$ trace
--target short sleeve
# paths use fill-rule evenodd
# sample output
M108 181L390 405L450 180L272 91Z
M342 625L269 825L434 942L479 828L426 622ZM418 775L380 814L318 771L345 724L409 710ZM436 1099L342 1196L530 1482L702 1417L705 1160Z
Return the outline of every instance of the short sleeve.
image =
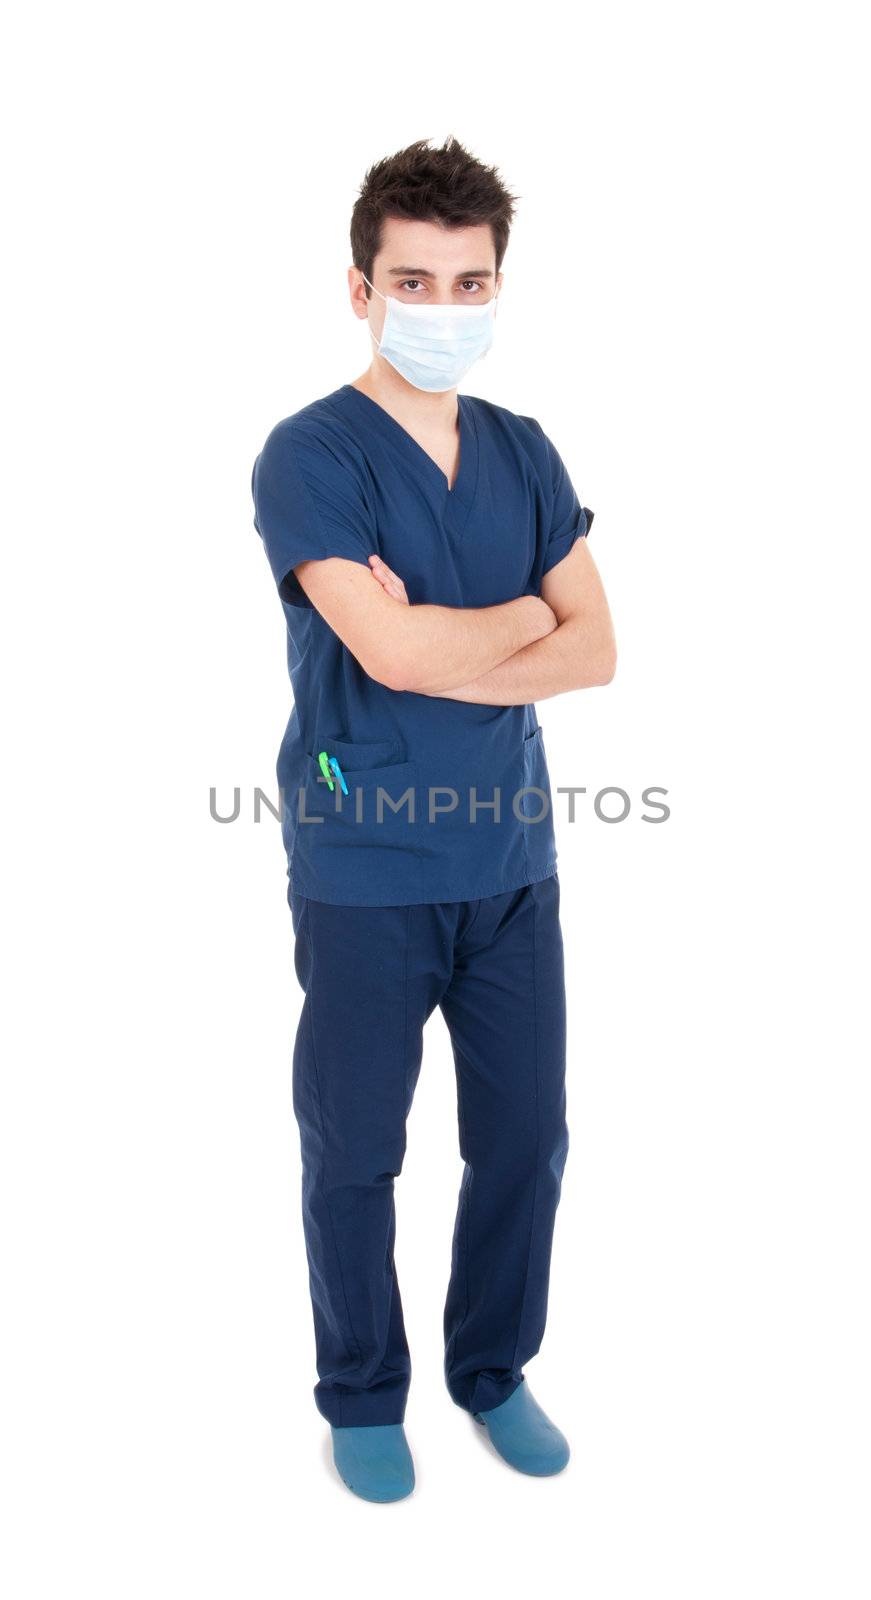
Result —
M368 565L368 555L378 549L365 497L351 467L324 442L286 421L274 427L253 465L251 485L254 508L254 526L260 536L281 598L291 604L310 608L311 604L292 569L304 560L342 557Z
M541 431L546 443L552 498L550 524L546 541L542 576L558 564L570 551L578 538L586 537L592 525L594 512L581 504L563 461L551 440Z

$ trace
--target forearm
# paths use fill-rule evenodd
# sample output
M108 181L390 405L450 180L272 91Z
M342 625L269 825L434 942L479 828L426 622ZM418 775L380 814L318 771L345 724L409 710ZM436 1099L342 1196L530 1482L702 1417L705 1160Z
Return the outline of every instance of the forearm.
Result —
M577 616L565 621L547 636L521 648L489 670L452 689L422 691L436 696L479 703L505 706L530 703L573 690L600 685L609 682L614 671L609 642L600 630L591 630Z
M393 678L395 687L427 694L449 694L472 680L480 678L522 650L557 630L554 612L537 596L524 596L510 602L482 608L453 608L423 603L397 610L395 635L386 644L394 655Z

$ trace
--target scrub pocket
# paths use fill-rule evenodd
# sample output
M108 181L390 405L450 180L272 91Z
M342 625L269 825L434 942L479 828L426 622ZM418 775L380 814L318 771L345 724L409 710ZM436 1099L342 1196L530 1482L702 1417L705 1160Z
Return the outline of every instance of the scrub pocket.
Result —
M506 718L472 759L433 757L420 763L420 844L426 885L439 884L438 892L430 897L448 901L480 898L504 891L505 883L522 884L525 879L525 826L512 811L512 803L522 786L523 764L516 735Z
M417 765L405 759L405 751L399 738L365 743L330 734L320 736L317 748L309 751L295 846L295 878L301 884L316 884L316 897L328 898L334 903L353 903L361 891L376 885L383 904L394 891L400 903L419 882L419 861L415 841ZM337 781L332 792L324 779L318 760L320 749L337 758L350 793L345 795Z
M542 730L541 724L523 740L522 781L518 787L519 791L514 810L522 820L520 824L524 835L527 868L530 881L534 881L546 874L556 861L556 846L553 816L553 802Z

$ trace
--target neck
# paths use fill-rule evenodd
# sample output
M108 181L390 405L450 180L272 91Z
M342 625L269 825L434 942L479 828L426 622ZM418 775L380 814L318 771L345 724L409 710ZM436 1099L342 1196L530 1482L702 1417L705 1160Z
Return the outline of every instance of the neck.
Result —
M425 433L451 432L458 424L458 391L455 387L443 392L429 393L418 389L407 381L383 357L375 356L369 368L352 382L352 386L362 391L399 419Z

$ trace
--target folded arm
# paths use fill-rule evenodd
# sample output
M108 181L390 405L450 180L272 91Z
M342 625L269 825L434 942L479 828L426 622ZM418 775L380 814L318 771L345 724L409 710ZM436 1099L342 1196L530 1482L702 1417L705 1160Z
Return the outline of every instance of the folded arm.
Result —
M420 691L429 695L495 705L525 704L576 689L604 685L611 681L616 669L616 647L612 621L602 582L585 538L577 540L568 555L542 577L541 596L556 618L557 626L543 638L529 642L482 674L468 673L466 682L450 688L428 687ZM395 576L380 562L375 570L382 583L395 582Z
M519 649L512 656L453 690L426 691L468 701L499 705L525 704L574 690L604 685L612 681L616 668L616 647L612 619L599 573L584 539L578 539L567 556L543 576L540 595L556 615L558 626L550 634Z

